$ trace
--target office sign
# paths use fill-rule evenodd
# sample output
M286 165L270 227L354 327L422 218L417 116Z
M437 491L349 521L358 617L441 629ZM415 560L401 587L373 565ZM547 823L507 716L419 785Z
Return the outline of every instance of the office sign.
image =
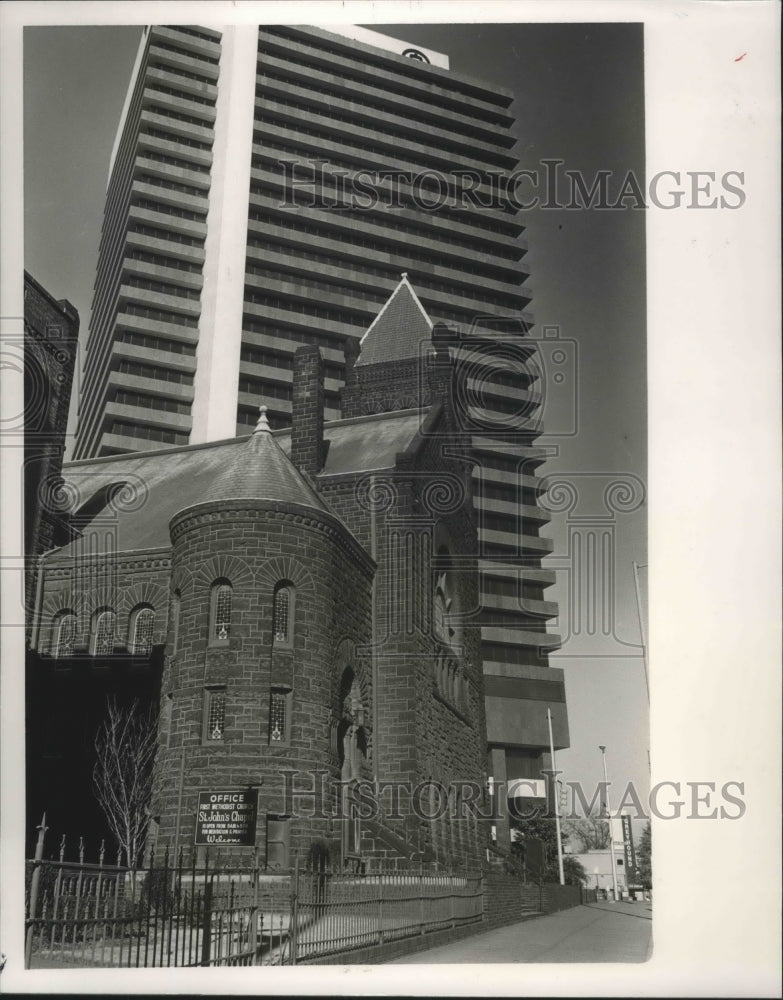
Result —
M255 842L257 791L249 789L225 789L216 791L200 792L198 798L195 841L195 845L254 846Z

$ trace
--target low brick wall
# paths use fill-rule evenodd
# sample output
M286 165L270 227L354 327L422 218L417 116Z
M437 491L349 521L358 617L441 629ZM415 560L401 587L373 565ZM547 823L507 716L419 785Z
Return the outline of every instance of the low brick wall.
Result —
M562 886L556 883L545 883L541 885L534 883L528 883L521 888L521 895L526 908L535 909L544 914L550 913L580 905L585 902L595 902L595 890L585 890L578 886L568 885Z
M542 886L541 897L541 910L547 914L581 905L582 901L582 895L580 886L552 884L548 883Z
M484 920L483 926L487 929L513 923L523 918L526 910L537 909L537 905L531 908L526 906L522 894L523 885L516 877L506 872L489 869L484 875L484 898L483 902Z

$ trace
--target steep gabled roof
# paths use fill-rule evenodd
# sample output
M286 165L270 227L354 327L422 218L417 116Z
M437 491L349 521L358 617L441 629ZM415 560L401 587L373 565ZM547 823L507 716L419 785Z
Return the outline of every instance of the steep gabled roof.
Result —
M366 365L420 357L423 351L428 353L432 350L430 342L433 324L404 272L398 285L360 341L360 353L356 365Z

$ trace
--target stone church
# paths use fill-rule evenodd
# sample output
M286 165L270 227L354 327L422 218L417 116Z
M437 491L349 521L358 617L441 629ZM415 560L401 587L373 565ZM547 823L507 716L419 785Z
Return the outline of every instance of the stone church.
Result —
M270 868L285 870L297 859L327 858L335 865L371 857L410 857L474 866L484 854L490 831L467 807L486 781L486 731L478 611L476 523L472 505L470 443L461 432L449 329L431 323L405 275L348 361L341 420L324 422L323 362L317 347L302 346L294 359L292 427L271 429L262 402L255 432L244 438L76 462L64 467L65 488L71 496L69 540L43 558L33 639L38 681L28 697L38 719L29 723L33 773L29 809L45 806L77 829L92 738L108 694L159 704L150 840L189 854L206 849L199 828L200 807L209 795L252 804L251 829L242 840L212 838L218 854L255 850ZM373 791L380 811L362 809L362 789ZM403 788L396 806L384 793Z

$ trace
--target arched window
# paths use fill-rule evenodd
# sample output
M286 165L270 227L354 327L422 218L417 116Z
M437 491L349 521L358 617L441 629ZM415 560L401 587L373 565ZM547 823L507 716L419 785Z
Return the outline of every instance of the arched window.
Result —
M94 621L93 650L93 655L107 655L113 653L116 637L116 617L114 612L108 608L97 613Z
M134 655L147 656L152 650L155 618L154 609L148 606L143 606L135 611L132 615L131 648Z
M441 588L437 588L434 597L434 609L433 622L435 637L444 642L448 641L448 635L446 619L447 609L447 602L445 594Z
M222 580L215 583L212 589L211 612L210 644L228 644L230 637L232 618L232 587L228 581Z
M273 687L270 693L269 727L268 740L270 744L288 745L290 741L290 724L292 693L289 688Z
M272 618L273 641L277 645L289 646L293 644L294 596L294 587L289 581L281 581L275 587L273 595Z
M76 635L76 617L74 613L70 611L64 611L58 617L55 622L55 655L58 657L70 657L74 655L74 650Z
M447 547L443 545L438 548L435 565L436 569L433 591L433 636L439 641L453 646L460 645L460 637L457 633L456 623L458 619L459 604L455 577L451 568L450 553Z

